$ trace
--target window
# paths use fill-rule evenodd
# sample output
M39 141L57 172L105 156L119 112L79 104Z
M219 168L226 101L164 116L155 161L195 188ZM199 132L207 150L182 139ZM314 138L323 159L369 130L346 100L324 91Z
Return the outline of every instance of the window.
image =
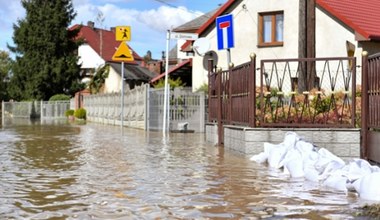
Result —
M279 11L281 12L277 12L261 13L259 15L259 31L258 29L259 37L259 46L282 46L283 44L283 24L284 18L283 11Z

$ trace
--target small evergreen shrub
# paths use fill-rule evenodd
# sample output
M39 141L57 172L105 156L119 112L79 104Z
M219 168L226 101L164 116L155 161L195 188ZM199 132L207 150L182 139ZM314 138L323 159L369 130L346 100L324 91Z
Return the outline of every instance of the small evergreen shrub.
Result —
M68 95L62 94L55 94L57 95L52 95L54 96L50 97L49 101L66 101L71 99L72 98Z
M65 114L66 117L73 116L75 111L72 109L70 109L66 111Z
M86 110L84 108L80 108L76 110L75 109L74 115L76 118L81 119L86 119Z

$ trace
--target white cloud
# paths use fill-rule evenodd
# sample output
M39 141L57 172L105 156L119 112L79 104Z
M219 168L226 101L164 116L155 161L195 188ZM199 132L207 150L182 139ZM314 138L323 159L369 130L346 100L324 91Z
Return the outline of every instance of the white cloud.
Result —
M166 6L162 6L157 9L147 10L149 11L143 11L138 14L137 20L145 24L149 27L155 30L161 31L165 31L176 27L185 23L193 19L199 15L193 12L191 12L184 7L180 7L176 8Z

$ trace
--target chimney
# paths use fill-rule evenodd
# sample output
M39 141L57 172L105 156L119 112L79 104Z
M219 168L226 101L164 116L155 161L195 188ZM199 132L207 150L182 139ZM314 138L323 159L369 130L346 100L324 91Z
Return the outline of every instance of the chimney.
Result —
M92 21L88 21L87 24L87 26L93 29L94 29L94 27L95 23Z
M110 28L111 32L115 33L116 27L112 27Z

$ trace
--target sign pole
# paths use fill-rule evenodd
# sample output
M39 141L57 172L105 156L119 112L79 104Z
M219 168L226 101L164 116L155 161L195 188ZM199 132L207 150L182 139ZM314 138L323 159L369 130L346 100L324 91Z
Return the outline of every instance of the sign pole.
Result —
M121 127L123 127L124 115L124 62L122 62L121 65L121 84L122 82L121 89L121 114L120 118L121 122Z
M168 128L168 123L169 121L167 117L168 117L169 108L168 97L168 78L169 60L169 54L170 36L171 32L169 29L167 32L166 52L165 74L165 78L164 97L164 104L163 127L163 135L165 138Z

